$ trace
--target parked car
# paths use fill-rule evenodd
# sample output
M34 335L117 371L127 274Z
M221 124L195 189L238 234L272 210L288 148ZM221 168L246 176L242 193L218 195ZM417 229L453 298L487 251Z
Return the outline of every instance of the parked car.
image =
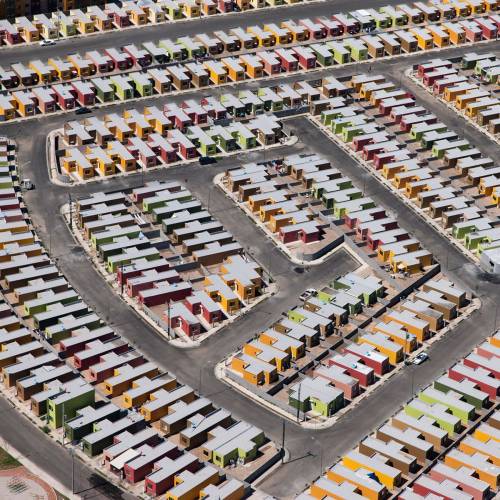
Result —
M216 158L208 156L201 156L199 159L200 166L201 165L207 165L212 164L217 162Z
M91 113L92 111L90 108L86 107L80 107L75 110L75 114L77 115L88 114L86 113Z
M53 40L48 40L50 39L45 40L45 39L39 42L39 45L43 47L44 46L52 46L56 44L57 43Z
M427 353L425 352L423 352L419 354L414 358L413 363L415 365L419 365L426 361L429 357Z
M25 178L27 179L22 179L21 184L21 188L25 190L33 190L35 186L29 178Z
M299 297L299 298L301 301L305 301L311 297L316 295L317 293L317 291L316 290L312 288L308 288L307 290L302 293Z

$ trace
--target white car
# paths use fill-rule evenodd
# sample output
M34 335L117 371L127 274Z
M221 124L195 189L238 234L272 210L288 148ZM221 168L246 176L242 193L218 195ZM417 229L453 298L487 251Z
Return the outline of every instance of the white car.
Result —
M421 364L429 358L428 354L425 352L423 352L419 354L414 358L413 363L415 365L419 365Z
M311 296L315 296L317 292L315 289L311 288L309 288L299 296L299 298L301 301L305 301L311 297Z
M44 40L46 39L42 40L39 43L40 46L52 46L56 44L57 43L53 40Z

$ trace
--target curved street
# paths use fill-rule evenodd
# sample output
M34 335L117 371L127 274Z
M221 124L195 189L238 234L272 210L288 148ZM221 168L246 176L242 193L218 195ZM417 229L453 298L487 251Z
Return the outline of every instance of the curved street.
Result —
M73 200L97 191L113 191L142 184L143 176L139 174L72 187L61 187L50 182L46 164L46 138L48 133L75 116L69 114L0 126L0 133L16 140L23 177L30 177L37 189L25 193L25 200L37 233L63 273L83 298L119 334L131 342L150 359L234 414L263 429L269 437L281 444L282 419L219 381L214 375L213 366L255 333L276 319L281 312L296 304L298 295L307 287L320 287L330 279L355 268L357 264L347 252L340 250L324 263L297 274L288 260L211 181L215 175L242 162L263 160L265 152L246 154L239 159L228 158L212 166L193 165L153 171L144 175L144 181L156 179L183 181L223 224L273 276L279 287L278 293L208 340L199 349L181 350L168 344L109 289L83 252L73 240L59 213L60 207L72 196ZM295 146L271 151L273 157L300 151L315 152L327 158L359 186L366 185L369 196L396 214L402 227L412 232L439 261L448 278L482 298L482 307L429 350L430 361L419 367L411 366L399 372L362 403L344 416L330 429L309 432L287 421L285 446L288 452L287 463L275 470L258 486L266 493L281 498L290 498L321 474L321 467L330 464L398 409L419 387L424 386L493 331L496 317L495 311L500 305L500 288L443 237L419 218L390 191L367 175L358 165L302 116L286 122L300 140ZM67 485L69 463L64 450L47 438L41 439L40 432L25 419L1 418L0 433L21 452L28 450L32 461ZM395 59L389 62L371 63L371 71L383 73L415 94L430 111L438 111L442 121L471 141L487 155L498 157L498 149L486 138L401 75L410 64L429 59L429 54ZM82 464L77 464L79 490L88 490L84 498L119 497L121 493L106 490L106 486L94 488L95 474ZM324 70L316 74L341 75L366 70L364 66ZM129 102L95 112L95 116L135 106ZM201 97L203 93L195 91L170 100ZM11 411L7 402L0 398L0 411ZM476 48L476 52L493 50L487 43ZM440 53L440 57L454 55L451 49ZM39 444L34 455L32 445L34 438ZM302 5L296 8L298 14L308 6ZM164 27L156 27L167 31L164 36L174 36ZM237 88L252 87L256 84L243 84ZM147 106L147 101L143 101L135 107ZM224 23L229 26L232 22L229 16Z

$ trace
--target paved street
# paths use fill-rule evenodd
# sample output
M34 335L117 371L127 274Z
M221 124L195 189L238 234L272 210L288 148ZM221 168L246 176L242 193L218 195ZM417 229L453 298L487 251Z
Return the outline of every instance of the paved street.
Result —
M132 43L138 45L148 41L157 41L167 38L174 40L181 36L195 35L201 33L210 33L220 30L229 30L236 27L244 27L269 23L279 23L286 20L313 17L329 16L354 9L366 7L364 2L354 2L357 7L349 0L326 1L310 4L306 2L297 4L290 7L247 11L238 15L219 16L202 18L198 21L188 21L153 25L137 29L125 29L84 37L64 39L60 39L55 47L41 47L37 45L18 47L10 47L0 51L0 65L6 65L15 62L24 62L39 58L43 60L55 56L64 57L71 52L85 53L86 51L117 47ZM369 7L374 8L390 4L395 5L402 2L394 0L371 0Z
M0 133L17 139L19 147L19 162L23 167L23 176L32 178L37 188L24 196L38 233L68 279L88 303L96 309L118 333L132 342L151 359L234 414L264 429L267 435L279 443L281 439L282 419L218 381L213 374L213 365L259 330L269 325L280 313L297 302L297 297L306 287L322 285L330 279L355 268L357 264L347 252L340 251L325 263L301 274L295 273L291 264L234 204L212 185L212 176L245 161L264 160L265 151L242 156L238 159L228 158L214 166L198 166L178 167L147 173L144 180L187 180L187 186L234 235L275 278L280 291L273 297L262 303L244 317L208 340L198 349L181 350L169 345L110 290L94 269L81 249L75 245L59 214L60 205L68 201L69 190L73 197L84 196L96 191L121 189L142 183L142 174L79 186L70 189L54 185L48 179L45 151L47 133L75 116L69 115L0 126ZM411 390L427 384L458 358L466 353L494 329L494 308L500 306L499 286L491 282L441 235L431 228L390 191L365 173L354 160L332 143L305 118L295 118L286 122L301 140L295 146L267 152L267 158L301 151L318 153L326 157L359 187L365 186L369 195L396 214L401 226L409 230L439 259L452 280L479 294L484 306L429 350L430 360L419 367L408 367L397 374L360 405L349 412L330 429L319 431L308 431L286 422L286 447L289 453L288 463L269 476L260 486L265 492L281 499L291 497L320 474L321 464L325 467L350 448L395 411L411 396ZM20 451L29 453L32 461L67 485L69 460L63 450L46 438L28 422L23 419L1 418L0 434ZM462 121L406 79L400 82L424 100L430 110L439 113L441 119L490 155L496 153L482 134ZM373 72L381 72L397 79L409 65L433 57L426 54L370 64ZM78 463L78 473L82 487L92 484L93 472ZM352 67L318 71L317 76L350 74L358 69ZM135 105L128 103L111 107L114 112ZM0 400L0 411L12 411L4 400ZM475 51L491 51L492 45L478 46ZM186 94L177 98L163 97L161 101L186 99ZM435 56L444 57L455 54L453 49ZM189 97L199 98L205 92L190 92ZM94 113L98 117L112 109L108 108ZM33 453L33 442L40 443L37 453ZM98 492L89 499L111 494ZM343 2L328 3L330 10ZM292 17L292 9L288 9L284 15ZM282 80L305 79L297 76ZM359 72L368 67L359 64ZM135 107L148 105L145 100ZM251 88L259 84L245 84ZM169 32L160 36L172 36Z
M20 415L17 409L13 408L6 399L0 396L0 410L1 428L0 433L3 439L18 451L23 451L24 456L37 465L51 476L57 478L70 492L72 485L72 467L70 453L43 433L25 417ZM115 499L133 500L133 496L124 493L82 463L79 459L75 459L74 478L75 493L88 500Z

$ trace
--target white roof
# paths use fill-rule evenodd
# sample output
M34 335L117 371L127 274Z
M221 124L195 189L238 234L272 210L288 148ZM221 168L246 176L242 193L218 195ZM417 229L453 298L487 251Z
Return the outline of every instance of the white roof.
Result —
M129 461L141 455L141 452L136 449L131 448L119 455L114 459L110 462L110 466L118 470L122 470L125 464Z

